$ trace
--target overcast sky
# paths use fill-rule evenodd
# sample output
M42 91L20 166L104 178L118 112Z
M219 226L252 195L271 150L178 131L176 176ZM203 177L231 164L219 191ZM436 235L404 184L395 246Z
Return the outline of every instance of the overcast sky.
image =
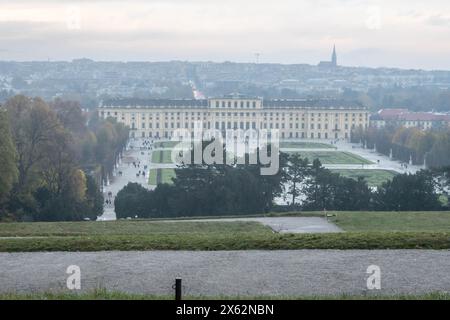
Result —
M140 60L151 61L170 60L255 62L255 53L260 53L260 62L296 63L316 64L321 60L330 60L332 46L336 43L339 64L351 66L392 67L433 69L450 69L450 0L444 0L222 0L141 0L119 1L92 0L78 1L50 0L0 0L0 60L70 60L74 58L86 57L98 60Z

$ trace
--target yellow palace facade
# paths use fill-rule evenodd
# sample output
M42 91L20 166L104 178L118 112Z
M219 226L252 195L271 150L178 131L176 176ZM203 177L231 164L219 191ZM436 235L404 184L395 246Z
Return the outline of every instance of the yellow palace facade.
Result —
M122 99L110 100L101 102L98 108L100 118L112 117L130 127L130 137L156 138L169 139L176 129L184 129L193 130L200 122L203 129L216 129L224 131L228 129L256 129L277 129L281 139L313 139L324 140L349 139L352 130L359 128L367 128L369 124L369 111L364 107L354 102L323 99L319 100L265 100L261 98L231 97L213 98L200 100L188 99Z

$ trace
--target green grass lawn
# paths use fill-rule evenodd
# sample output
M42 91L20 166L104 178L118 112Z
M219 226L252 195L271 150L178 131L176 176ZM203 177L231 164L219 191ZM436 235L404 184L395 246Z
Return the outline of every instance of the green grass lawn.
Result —
M333 222L346 231L353 232L421 232L450 232L450 212L339 212Z
M157 185L157 170L159 169L151 169L149 173L149 179L148 181L149 185Z
M359 177L363 177L367 181L369 186L380 186L382 183L392 179L397 173L393 171L383 170L370 170L348 169L336 169L334 170L330 170L334 173L338 173L342 176L350 178L357 180Z
M450 300L450 294L443 292L434 292L429 294L417 295L382 295L378 294L350 295L346 294L338 295L321 296L317 295L313 296L288 296L284 295L276 296L224 296L220 295L216 296L183 296L183 300ZM11 293L9 294L0 294L0 300L174 300L174 295L166 295L162 296L145 294L134 294L123 292L113 291L109 291L105 289L98 289L89 292L81 293L55 292L48 292L24 294Z
M162 183L172 184L173 182L173 180L172 179L176 177L176 174L174 169L161 169L162 173L161 172L162 178Z
M150 235L161 234L165 235L196 234L204 234L227 233L231 234L246 233L271 233L270 229L256 222L218 222L196 221L172 221L168 222L145 220L137 220L133 221L121 220L116 221L100 222L35 222L13 223L0 223L0 237L28 237L57 236L108 236L113 235L117 236L130 235Z
M355 154L349 152L333 151L301 151L299 152L288 152L288 154L297 153L303 158L308 158L310 162L318 158L321 162L323 164L372 164L372 162Z
M45 251L56 251L157 250L263 250L328 249L450 249L450 212L434 212L424 213L416 212L392 213L362 212L339 212L334 222L346 232L329 234L279 234L256 222L229 222L187 221L180 220L167 222L146 220L99 222L18 223L0 223L0 252ZM290 216L319 216L324 214L316 212L314 213L291 213Z
M280 148L288 148L309 149L335 149L335 147L329 144L324 143L304 142L297 142L285 141L280 143Z
M147 235L137 235L131 234L123 235L61 236L8 238L0 238L0 252L82 251L86 252L99 251L137 251L160 250L195 250L210 251L233 250L287 250L310 249L335 249L339 250L362 249L423 249L446 250L450 249L450 232L354 232L330 234L277 234L270 231L264 232L239 232L209 233L199 232L163 233L154 233Z
M439 197L439 201L443 204L441 205L447 206L448 204L448 197L445 195L440 195Z
M179 144L181 142L177 141L165 141L163 142L157 142L153 144L153 147L156 148L173 148Z
M168 164L172 163L171 156L172 151L170 150L157 150L152 152L152 163L157 163Z
M150 170L149 183L151 185L157 185L157 178L159 174L161 177L161 183L173 184L172 178L176 178L175 170L173 169L168 169L164 168L166 169L152 169Z

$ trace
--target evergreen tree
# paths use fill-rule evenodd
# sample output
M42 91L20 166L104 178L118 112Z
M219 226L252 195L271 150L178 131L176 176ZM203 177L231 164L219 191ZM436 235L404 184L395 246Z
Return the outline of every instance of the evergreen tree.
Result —
M436 189L436 184L431 174L425 170L416 174L409 174L397 175L390 181L384 182L375 195L375 206L377 210L386 211L417 211L421 210L428 211L438 210L442 209Z

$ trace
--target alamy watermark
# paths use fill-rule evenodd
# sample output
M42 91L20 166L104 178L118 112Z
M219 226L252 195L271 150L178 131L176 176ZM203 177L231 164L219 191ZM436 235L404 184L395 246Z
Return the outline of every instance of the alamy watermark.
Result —
M71 265L67 267L66 272L69 276L68 276L66 281L66 285L69 290L81 290L81 268L77 265ZM366 281L366 285L368 290L381 290L381 268L376 265L371 265L367 267L366 272L369 275Z
M375 265L371 265L367 268L366 273L370 275L367 279L367 289L370 290L381 290L381 269L379 266Z
M279 150L280 142L278 130L250 129L228 129L224 130L214 129L204 129L201 122L194 125L194 130L182 129L175 130L172 136L172 141L182 141L177 147L172 150L171 157L172 162L179 165L219 165L223 164L232 165L260 165L260 175L276 175L279 170Z
M71 265L67 267L66 272L69 275L66 281L66 285L69 290L80 290L81 288L81 270L79 266L75 265Z

